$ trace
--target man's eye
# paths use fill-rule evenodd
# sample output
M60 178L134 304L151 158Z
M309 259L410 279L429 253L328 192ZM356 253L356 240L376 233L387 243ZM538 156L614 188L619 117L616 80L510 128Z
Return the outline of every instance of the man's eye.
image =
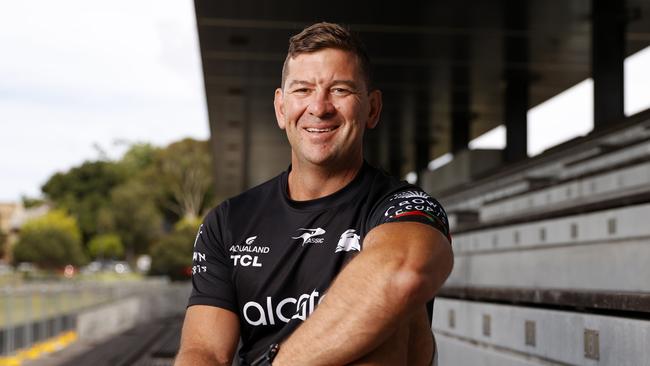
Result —
M304 94L309 92L309 89L307 88L300 88L293 90L293 94L294 93Z
M332 91L333 94L338 95L343 95L350 94L351 92L350 90L343 88L333 88Z

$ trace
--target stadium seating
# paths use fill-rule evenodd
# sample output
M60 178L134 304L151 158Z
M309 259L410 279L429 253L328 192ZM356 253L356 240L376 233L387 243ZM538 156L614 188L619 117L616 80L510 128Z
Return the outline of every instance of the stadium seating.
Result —
M526 161L474 177L473 181L433 193L447 209L452 230L455 264L453 272L436 300L433 327L439 343L441 365L608 365L643 365L650 364L650 282L650 186L650 119L648 113L642 113L615 127L573 140ZM427 174L435 178L435 171Z

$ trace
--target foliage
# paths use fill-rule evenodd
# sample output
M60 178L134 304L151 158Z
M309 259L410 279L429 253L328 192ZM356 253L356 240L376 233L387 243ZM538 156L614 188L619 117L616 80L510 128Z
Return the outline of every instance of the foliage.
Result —
M56 208L63 209L77 219L81 232L82 241L93 247L92 255L99 255L95 247L101 244L90 245L89 239L106 234L114 234L118 236L127 260L132 262L136 255L149 253L154 243L158 243L157 249L162 256L169 255L168 264L180 257L180 248L188 241L193 242L194 229L185 237L187 229L179 226L192 226L205 209L213 203L214 195L211 189L213 185L211 158L207 141L185 139L160 149L149 144L133 144L119 161L88 161L63 173L58 173L51 177L42 188L44 195ZM179 225L163 238L163 231L179 220ZM161 249L162 242L169 244L169 248ZM183 249L183 259L188 258L188 252ZM179 247L179 256L172 252Z
M124 254L124 248L121 240L119 236L115 234L100 234L102 235L95 236L89 243L88 247L90 254L93 258L106 259L116 259L122 257Z
M157 207L151 189L145 183L138 180L132 179L114 189L111 193L111 203L108 211L101 213L99 217L108 231L117 233L122 240L127 254L127 259L132 260L136 254L147 253L152 243L160 236L162 229L162 216Z
M173 212L181 219L196 219L210 202L213 195L212 189L213 183L211 160L208 142L189 139L185 139L172 144L158 152L155 163L156 175L163 189L163 206Z
M192 218L185 218L177 222L174 226L174 232L181 233L184 235L191 235L192 240L196 234L198 229L202 222L201 218L195 217Z
M0 258L4 257L5 255L5 251L7 243L8 236L1 228L0 230Z
M159 149L147 143L139 143L137 144L133 144L126 152L121 159L117 162L118 168L125 177L134 177L146 171L146 169L152 166Z
M22 195L21 199L23 207L28 208L32 208L40 206L44 204L46 202L42 199L38 198L34 198Z
M68 264L81 265L85 263L86 259L81 244L81 234L76 220L62 211L56 210L41 217L26 222L21 229L20 237L14 248L13 256L16 263L23 262L32 262L44 268L51 269L63 266Z
M97 226L98 212L109 204L108 198L110 191L124 180L114 163L103 161L85 162L80 166L76 167L65 173L57 173L46 182L42 189L45 194L57 207L65 209L77 218L83 237L87 239L98 234Z
M174 226L174 231L166 236L152 248L152 265L150 274L155 275L167 275L173 280L182 280L188 278L192 264L192 258L191 256L193 243L200 223L198 218L181 220Z

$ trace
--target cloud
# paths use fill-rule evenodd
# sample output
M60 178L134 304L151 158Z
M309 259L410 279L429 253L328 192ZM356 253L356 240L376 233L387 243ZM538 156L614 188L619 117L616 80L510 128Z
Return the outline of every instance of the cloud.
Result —
M160 145L185 137L207 138L209 133L192 0L129 1L119 0L108 2L26 0L19 2L4 2L0 7L0 42L3 46L3 56L0 61L0 123L3 133L0 139L0 171L9 176L0 187L0 200L16 200L21 193L36 194L40 185L52 174L98 156L93 144L99 144L115 157L125 148L114 144L114 140L145 141Z

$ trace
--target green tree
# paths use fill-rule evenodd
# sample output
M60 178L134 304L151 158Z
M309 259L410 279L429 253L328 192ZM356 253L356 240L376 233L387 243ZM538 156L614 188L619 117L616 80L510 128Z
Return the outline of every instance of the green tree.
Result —
M115 234L102 234L96 236L89 242L88 247L90 254L93 258L107 258L116 259L122 257L124 254L124 248L121 240L119 236Z
M62 211L55 210L43 216L26 222L21 229L19 239L14 247L13 256L15 263L24 262L32 262L46 269L52 269L69 264L82 265L87 261L81 245L81 234L76 220Z
M109 205L109 195L111 190L124 181L124 178L117 168L115 163L103 161L85 162L81 165L73 168L65 173L58 173L54 175L43 185L42 190L49 199L58 207L66 210L76 217L84 239L88 239L98 233L97 223L99 211Z
M0 231L0 258L2 258L5 256L5 252L7 244L8 234L6 234L1 228Z
M25 208L31 208L40 206L44 204L45 202L43 199L39 198L34 198L23 195L21 198L22 203Z
M130 146L130 148L126 151L121 159L117 163L118 168L124 177L131 178L136 177L146 172L148 168L152 167L155 161L156 155L160 149L153 146L153 145L146 143L137 143Z
M122 241L126 252L127 260L132 261L137 254L147 253L152 243L162 234L162 216L155 202L155 198L149 185L137 179L132 179L115 188L111 193L111 203L108 211L103 212L100 217L104 227L109 231L118 234Z
M163 239L154 246L151 253L152 263L150 274L155 275L164 275L168 276L173 280L181 280L189 278L192 264L192 248L197 231L200 224L200 219L184 219L178 222L171 233L163 237Z
M189 139L185 139L172 144L157 152L155 164L155 176L162 188L162 205L177 215L179 219L187 219L192 220L196 219L211 201L213 194L212 190L213 184L211 157L208 142Z

